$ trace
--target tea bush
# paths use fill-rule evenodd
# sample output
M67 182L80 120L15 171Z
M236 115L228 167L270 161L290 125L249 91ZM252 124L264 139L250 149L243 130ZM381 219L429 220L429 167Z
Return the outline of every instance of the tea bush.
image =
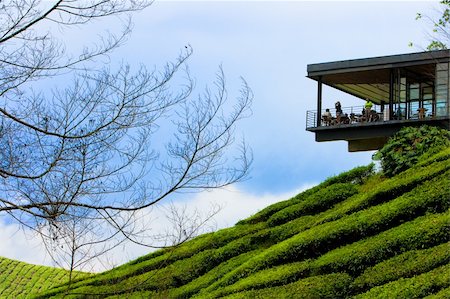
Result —
M296 196L288 200L279 202L272 205L264 209L252 216L244 220L239 221L237 224L239 225L267 221L272 215L281 210L294 204L297 204L316 192L331 185L341 183L346 183L361 184L369 177L374 173L374 164L372 163L368 165L356 167L348 171L332 177L327 179L323 182L316 186L304 191Z
M55 274L47 271L11 267L0 258L0 285L8 283L17 287L0 296L23 298L23 287L32 288L36 298L213 298L225 296L232 298L290 298L302 295L308 298L349 298L353 296L389 296L391 291L397 297L405 296L409 298L409 293L396 293L403 283L410 291L432 298L448 298L449 288L430 273L449 263L449 256L445 249L450 229L450 216L448 212L450 205L450 147L435 154L430 151L420 157L414 166L390 178L373 173L373 166L361 167L331 178L289 200L269 207L233 227L200 236L177 247L153 253L106 272L73 283L70 294L66 294L67 284L54 289L51 283L55 278Z
M376 263L406 251L411 260L409 264L399 265L397 274L408 273L421 273L429 270L446 262L449 258L445 250L445 244L427 250L419 251L422 257L415 264L413 258L414 254L410 251L433 245L447 240L447 232L450 227L449 223L450 217L444 213L440 215L428 215L403 224L377 235L333 250L315 260L308 260L286 264L262 270L239 280L231 285L218 288L216 291L206 293L216 297L255 288L283 285L311 275L329 274L334 272L349 271L353 273L358 273L371 266L377 264L376 266L367 270L367 275L361 275L352 286L354 292L371 286L370 281L376 281L381 284L385 281L398 279L388 273L384 277L382 272L377 269L386 268L386 264L392 267L392 271L396 271L394 264L403 254L379 264ZM436 256L425 257L426 254L436 254ZM417 236L412 242L410 236ZM375 272L374 277L369 276Z
M411 278L400 278L400 279L381 286L375 287L363 294L358 295L353 298L357 299L388 298L422 298L428 295L435 293L441 289L446 288L450 286L450 264L447 264L431 271Z
M390 281L394 281L403 277L409 277L429 271L441 265L450 263L450 256L449 251L450 247L450 243L443 243L443 244L427 249L409 251L382 262L364 271L362 275L355 279L352 287L359 290L366 290L378 285L384 284Z
M228 299L241 298L247 298L251 299L262 298L275 298L279 299L288 298L315 298L328 299L344 298L352 278L348 274L342 273L336 273L320 276L316 276L303 279L293 283L278 287L268 288L257 290L246 291L223 297Z
M6 258L0 258L0 298L27 298L31 297L31 293L37 294L58 285L62 284L68 280L68 271L62 269L43 266L39 266L11 260ZM87 277L91 275L88 273L83 273L76 271L73 274L75 278L82 277Z
M393 176L415 165L425 155L431 155L438 152L443 149L450 147L450 133L448 130L426 125L419 127L407 127L403 128L393 136L389 140L384 147L375 154L374 158L380 160L383 171L389 177Z
M358 191L354 184L348 183L336 183L317 192L309 196L298 204L294 204L272 215L268 220L268 226L275 226L297 218L304 215L313 214L326 210L336 203L344 200L358 192Z
M450 298L450 287L446 287L438 292L439 293L429 295L423 298L426 299L446 299Z
M358 240L380 232L385 229L407 219L411 219L427 211L429 207L449 205L448 175L447 180L442 180L440 176L434 180L433 184L421 185L411 192L383 205L373 207L328 223L314 227L269 248L263 253L255 257L228 274L220 281L209 288L222 287L233 283L259 270L282 263L287 263L315 257L332 249Z

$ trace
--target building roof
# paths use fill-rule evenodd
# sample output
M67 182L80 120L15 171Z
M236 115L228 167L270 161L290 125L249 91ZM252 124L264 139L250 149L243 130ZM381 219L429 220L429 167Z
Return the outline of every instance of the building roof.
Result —
M418 81L433 80L435 72L435 66L437 63L450 61L450 50L441 50L437 51L433 51L396 55L358 59L312 64L307 65L308 77L318 81L319 77L323 83L363 99L368 98L379 104L388 102L389 96L390 70L394 68L399 68L408 72L409 76L416 77Z

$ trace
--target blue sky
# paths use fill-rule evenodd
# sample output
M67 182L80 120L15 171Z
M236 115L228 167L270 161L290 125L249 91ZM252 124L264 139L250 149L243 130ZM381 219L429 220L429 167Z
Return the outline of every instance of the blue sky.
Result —
M219 64L223 65L232 92L238 88L238 77L243 76L254 91L253 116L242 123L241 130L254 151L255 160L251 179L239 186L249 192L259 194L284 192L295 188L304 183L318 182L331 175L370 161L371 153L347 153L347 142L315 143L313 134L305 131L305 110L315 109L316 83L305 77L307 64L321 62L378 56L420 51L420 48L407 47L410 40L424 45L424 23L415 20L415 13L429 11L433 5L429 2L379 2L355 1L345 2L333 1L247 2L231 1L163 2L159 1L136 17L133 37L117 54L133 53L133 60L151 64L169 60L188 42L195 50L189 64L199 86L211 82ZM354 100L336 91L324 89L324 106L331 106L338 98L345 107L354 104Z
M112 62L125 61L135 64L155 65L160 66L176 57L186 44L190 44L195 51L188 64L200 90L207 84L211 84L219 66L223 66L229 85L230 96L237 93L239 86L239 76L243 76L254 92L253 115L241 123L237 134L244 137L253 150L254 162L250 179L225 190L199 194L188 194L183 199L184 204L201 209L209 200L225 204L223 210L217 217L217 227L232 225L237 221L276 201L286 199L300 191L342 171L370 163L372 152L347 153L347 142L315 143L313 134L305 131L305 110L315 109L317 83L305 77L307 64L332 61L416 52L420 52L426 45L429 26L422 21L415 21L416 12L432 15L438 1L347 1L286 1L156 1L152 6L134 16L134 29L129 41L112 55ZM2 223L0 217L0 255L35 263L50 264L37 240L17 229L13 224ZM360 103L351 97L329 88L324 88L324 108L333 106L334 102L339 99L344 107ZM129 246L125 254L115 256L117 264L145 253L146 249ZM70 37L73 44L84 40L87 31L78 31ZM102 21L97 26L114 29L115 23ZM411 41L418 45L412 48L407 45Z

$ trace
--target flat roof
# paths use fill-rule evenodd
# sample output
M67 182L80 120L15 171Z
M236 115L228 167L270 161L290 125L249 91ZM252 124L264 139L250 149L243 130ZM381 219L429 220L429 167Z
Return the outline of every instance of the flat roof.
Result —
M450 55L450 50L442 50L405 54L356 59L322 63L310 64L307 66L308 78L317 79L319 75L334 74L344 72L352 72L373 70L396 67L414 66L417 65L426 64L449 61Z
M389 103L390 77L390 69L397 68L408 73L408 78L417 82L430 82L434 81L436 63L450 62L450 50L438 50L425 52L357 59L339 61L313 64L308 64L307 69L308 73L307 77L317 81L320 79L322 83L362 99L370 99L377 104Z

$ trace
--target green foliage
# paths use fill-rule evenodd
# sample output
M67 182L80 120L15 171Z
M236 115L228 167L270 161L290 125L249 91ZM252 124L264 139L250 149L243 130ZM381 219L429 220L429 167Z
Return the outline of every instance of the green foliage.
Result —
M348 271L352 273L358 273L371 266L381 261L381 263L369 269L356 281L356 285L352 285L352 292L361 289L363 284L365 288L377 280L379 285L386 281L397 279L386 271L386 278L378 269L390 266L395 271L393 264L408 257L412 259L405 265L400 265L397 274L399 279L402 274L412 275L424 272L442 264L448 259L448 254L446 254L444 244L428 250L410 252L417 249L446 241L450 217L444 213L435 215L431 214L403 224L377 235L333 250L314 260L308 260L278 266L259 271L228 286L218 288L213 292L203 292L204 296L217 297L254 288L272 287L289 283L308 276L326 274L335 272ZM406 251L409 251L404 255L400 255L382 263L385 259ZM413 256L421 256L414 264ZM438 256L425 257L424 254L434 254ZM373 278L369 277L371 273L375 273Z
M319 214L303 216L282 225L272 228L270 238L273 243L277 243L295 235L314 226L339 219L346 215L348 215L378 204L389 201L401 195L410 191L423 181L426 181L439 175L450 169L450 161L445 160L450 158L450 149L443 152L448 152L447 156L440 153L424 161L420 168L416 168L408 170L395 177L387 179L383 179L379 178L373 183L370 178L364 185L359 188L361 192Z
M191 296L196 293L203 288L208 286L221 277L247 260L253 256L259 254L261 250L251 251L232 258L224 262L207 273L201 276L189 283L185 285L170 292L170 298L186 298Z
M423 297L434 293L439 290L450 286L450 264L447 264L431 271L411 278L400 278L400 279L384 285L376 287L365 293L354 297L355 299L389 298L423 298Z
M449 251L450 247L450 243L445 243L428 249L418 250L412 250L382 262L366 270L362 275L355 279L352 287L361 290L366 290L378 285L380 285L405 277L411 277L431 270L441 265L450 263L450 256Z
M5 258L0 258L0 298L29 298L32 292L34 294L38 294L58 285L65 283L68 279L68 271L61 269L42 266L33 265L22 262L15 261ZM91 276L89 273L75 272L73 274L75 279Z
M316 276L303 279L296 282L279 287L267 288L259 290L252 290L234 294L224 297L229 299L236 298L247 298L251 299L258 298L319 298L325 299L328 298L332 299L339 298L344 298L347 292L348 286L351 281L351 277L345 273L336 273L322 276Z
M409 297L409 292L437 298L448 298L448 287L433 275L443 265L448 265L450 257L446 250L450 225L448 210L450 206L450 147L439 152L427 151L414 166L390 178L373 173L373 166L359 168L329 179L289 200L268 208L231 228L200 236L177 247L151 254L106 272L74 282L70 293L66 294L67 284L52 288L51 282L57 279L51 268L33 274L30 269L8 266L9 261L0 261L0 297L23 297L24 277L32 277L26 285L34 294L35 298L212 298L227 296L231 298L348 298L355 296L386 296ZM15 282L17 287L2 291L1 284ZM405 292L397 290L403 283L407 288Z
M262 210L256 214L244 220L239 221L237 224L239 225L252 223L256 223L266 221L274 214L279 211L294 204L300 203L302 201L317 192L325 188L334 184L342 183L346 183L361 184L369 177L374 174L374 164L372 163L368 165L356 167L351 170L329 178L323 182L318 185L303 192L294 197L294 198L276 203Z
M271 247L226 275L220 280L205 290L214 289L235 283L238 280L248 276L256 271L280 264L315 257L337 247L377 233L389 227L424 213L431 207L439 210L447 208L450 191L448 187L449 180L448 175L436 178L432 184L423 185L396 199L382 205L373 207L325 224L314 227ZM442 177L447 179L441 181Z
M297 218L304 215L313 214L326 210L336 203L344 200L357 193L357 189L354 184L348 183L335 183L312 194L299 203L298 204L294 204L272 215L267 221L269 226L275 226Z
M149 279L148 276L153 276L155 272L161 272L160 269L169 267L174 263L180 260L187 260L193 256L203 252L207 255L215 248L219 248L219 255L221 251L227 251L230 255L236 250L242 249L252 237L252 233L256 232L263 227L263 223L255 225L248 225L224 229L216 232L203 235L185 243L181 246L174 248L162 250L163 254L152 254L145 256L116 268L97 275L95 277L71 284L72 289L83 288L87 286L102 286L112 284L117 284L122 281L126 281L122 284L115 287L120 290L126 283L128 289L132 290L134 286L139 287ZM47 293L47 295L55 294L66 289L64 285ZM159 285L152 284L147 287L155 289L162 289ZM163 276L168 271L162 271L159 277ZM102 288L98 288L94 293L99 292ZM216 262L220 263L220 260L216 258ZM110 287L107 291L111 291Z
M413 166L423 159L425 154L430 155L450 146L450 132L447 130L425 125L418 128L414 127L406 127L402 129L392 137L389 140L384 147L375 154L374 158L381 160L381 164L383 171L387 176L391 177Z
M338 175L329 178L319 185L321 188L326 187L332 184L341 183L350 183L361 184L365 182L367 178L374 174L374 164L370 163L369 165L356 167L349 171L344 172Z
M450 224L450 218L448 214L443 213L441 214L431 214L420 217L414 220L388 230L379 234L342 247L327 253L318 258L314 265L316 273L327 273L337 271L346 271L357 275L367 268L395 255L404 252L436 245L447 241Z
M146 267L149 261L145 261L143 267L147 271L138 271L135 264L130 271L126 271L126 268L122 268L120 272L109 271L107 275L100 275L84 282L73 285L73 290L78 293L89 292L95 294L99 294L112 293L116 294L132 292L140 290L162 291L168 288L177 288L206 273L210 270L233 257L252 250L259 248L261 243L267 238L268 231L261 230L259 233L246 235L227 244L217 249L212 249L204 250L188 258L181 259L167 265L161 269L157 268L150 270ZM49 296L58 292L58 290L54 290L46 294Z
M308 276L311 271L312 260L305 260L303 261L280 265L259 271L247 277L241 279L231 285L223 287L208 293L212 298L219 297L233 293L240 292L251 289L258 289L277 286L284 285L297 281Z
M448 32L447 25L450 25L450 0L441 0L440 3L443 8L442 14L438 20L433 23L433 33L438 34ZM448 33L447 36L435 36L435 40L431 41L427 48L429 50L439 50L448 49Z
M423 298L426 299L446 299L450 298L450 287L446 287L438 292L439 293L429 295Z
M450 40L450 37L448 33L448 28L450 24L450 0L441 0L440 2L442 10L440 11L441 15L437 20L433 20L429 17L425 16L428 21L431 21L432 31L432 39L430 43L427 47L428 51L448 49ZM417 13L416 20L423 19L424 15L420 13ZM412 46L412 43L409 44Z

